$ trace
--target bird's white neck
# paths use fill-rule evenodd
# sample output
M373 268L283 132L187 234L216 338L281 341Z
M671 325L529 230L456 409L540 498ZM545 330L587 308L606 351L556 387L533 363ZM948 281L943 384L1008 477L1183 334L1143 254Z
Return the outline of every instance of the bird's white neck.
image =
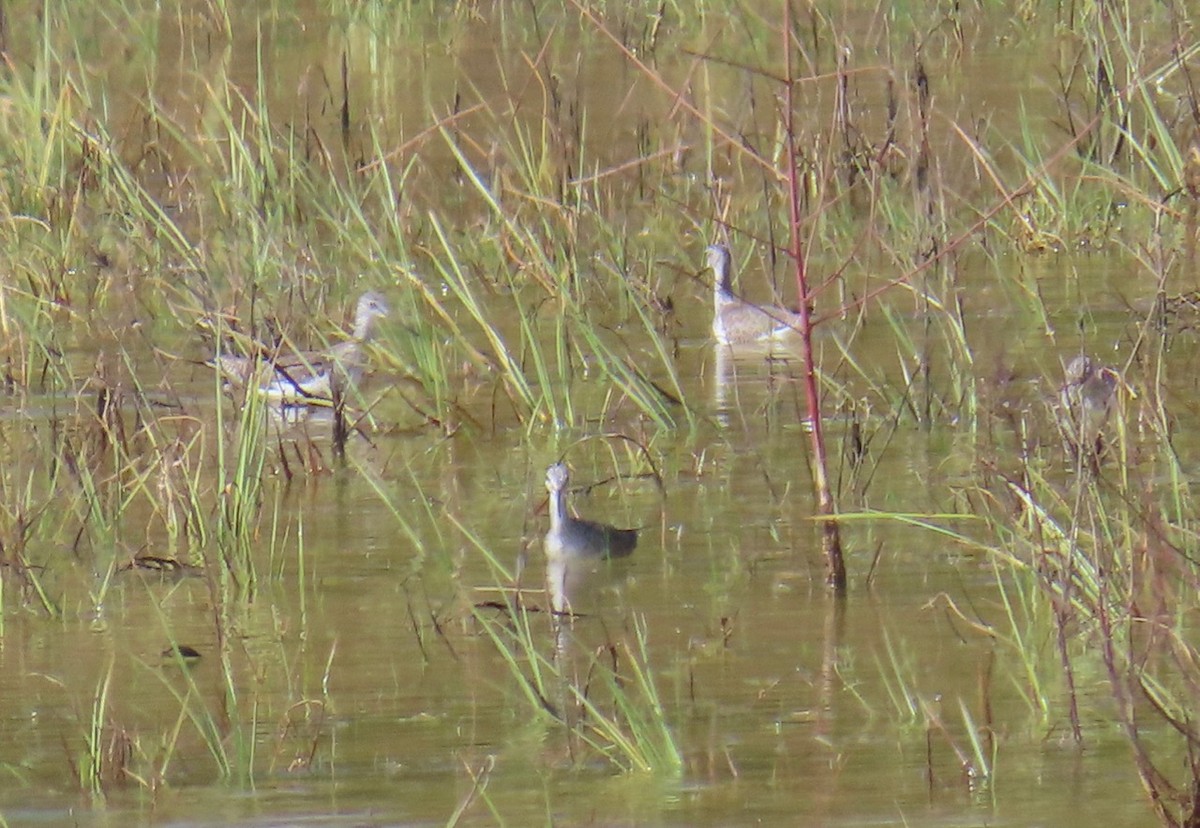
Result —
M360 342L367 342L373 334L374 321L375 315L369 312L357 316L355 322L353 333L353 338Z
M549 507L551 526L551 532L567 522L567 510L564 492L560 489L551 489L549 492Z
M713 273L714 283L714 303L718 308L725 302L733 297L731 281L731 264L729 251L722 249L710 249L709 262Z

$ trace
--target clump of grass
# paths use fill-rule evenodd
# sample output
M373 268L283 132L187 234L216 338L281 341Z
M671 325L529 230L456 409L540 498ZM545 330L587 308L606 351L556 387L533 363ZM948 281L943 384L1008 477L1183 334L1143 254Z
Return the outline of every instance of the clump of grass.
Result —
M987 523L984 535L1004 540L1003 545L981 544L992 557L1010 635L1001 639L1024 667L1020 685L1034 710L1051 722L1065 718L1075 741L1084 745L1097 737L1080 715L1081 676L1103 676L1111 698L1111 714L1124 733L1152 807L1164 825L1188 824L1194 814L1195 767L1169 770L1178 751L1185 753L1197 735L1189 720L1191 689L1200 681L1189 646L1182 640L1183 619L1196 609L1193 589L1179 587L1196 583L1194 539L1186 528L1196 508L1185 486L1156 498L1152 477L1179 466L1159 416L1137 418L1152 427L1140 436L1129 427L1145 397L1161 401L1164 391L1150 372L1136 399L1122 394L1116 417L1105 426L1110 450L1088 462L1071 454L1053 438L1030 446L1014 473L982 477L974 503ZM1156 717L1181 741L1173 746L1147 734L1147 723ZM1053 642L1048 652L1040 642Z

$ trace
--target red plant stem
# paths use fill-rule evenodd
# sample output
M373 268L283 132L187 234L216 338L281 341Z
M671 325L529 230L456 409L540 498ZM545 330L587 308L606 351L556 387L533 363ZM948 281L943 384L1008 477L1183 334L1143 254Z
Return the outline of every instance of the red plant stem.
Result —
M804 369L804 383L813 457L814 486L817 496L818 514L822 527L822 545L826 560L826 584L838 593L845 592L846 574L840 539L840 530L836 518L836 505L830 488L819 391L812 340L811 300L801 242L800 183L798 179L794 122L792 56L791 40L792 22L790 0L784 0L783 47L785 62L784 109L790 234L789 254L794 262L799 298L799 331Z

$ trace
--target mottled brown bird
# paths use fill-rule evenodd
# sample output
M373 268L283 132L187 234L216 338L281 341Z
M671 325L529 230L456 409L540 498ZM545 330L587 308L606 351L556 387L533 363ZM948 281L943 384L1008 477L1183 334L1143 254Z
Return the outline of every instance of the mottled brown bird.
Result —
M290 405L329 405L336 394L343 395L358 382L367 364L363 347L372 337L375 320L385 317L391 312L386 301L379 293L371 291L362 295L357 303L352 337L323 351L293 353L265 359L224 354L214 358L211 362L231 384L241 387L256 386L258 391L271 402Z

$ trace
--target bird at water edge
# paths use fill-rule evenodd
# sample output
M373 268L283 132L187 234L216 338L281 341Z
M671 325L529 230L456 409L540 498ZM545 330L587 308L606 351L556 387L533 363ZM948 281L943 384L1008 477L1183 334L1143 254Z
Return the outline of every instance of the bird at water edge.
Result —
M372 338L376 319L387 317L391 310L385 298L377 292L370 291L363 294L357 302L351 338L322 351L300 352L268 358L256 358L226 354L218 355L211 362L231 384L240 387L254 386L268 401L283 405L330 405L337 396L342 396L359 381L366 366L364 347Z
M1102 431L1114 407L1117 387L1121 384L1120 374L1110 367L1097 365L1090 357L1081 354L1076 356L1064 367L1064 384L1059 388L1057 416L1068 445L1077 450L1082 449L1098 455L1103 450Z

